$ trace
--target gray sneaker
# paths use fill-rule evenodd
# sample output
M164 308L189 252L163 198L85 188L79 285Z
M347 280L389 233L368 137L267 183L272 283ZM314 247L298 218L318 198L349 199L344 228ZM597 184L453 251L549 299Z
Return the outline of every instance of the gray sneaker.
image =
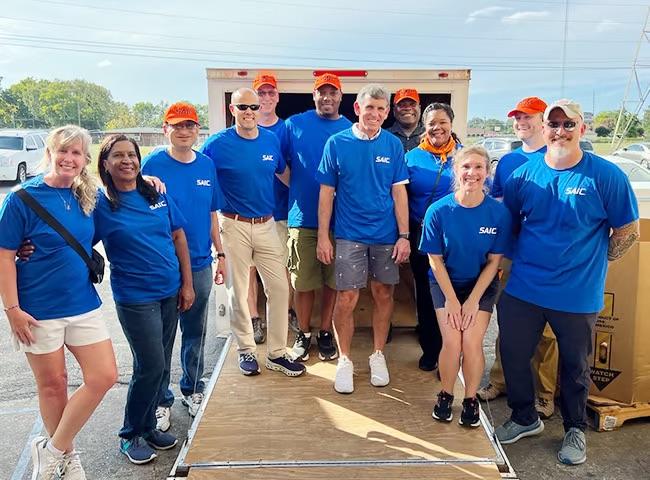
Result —
M265 325L263 320L259 316L251 318L254 334L254 340L255 344L262 344L265 342L266 338Z
M527 426L522 426L511 420L507 420L504 424L498 427L495 431L497 438L501 444L510 444L514 443L522 438L539 434L544 430L544 423L538 418L537 422Z
M576 465L584 463L586 460L586 441L584 432L577 428L573 427L566 432L563 441L562 446L557 455L558 460L562 463L568 465Z

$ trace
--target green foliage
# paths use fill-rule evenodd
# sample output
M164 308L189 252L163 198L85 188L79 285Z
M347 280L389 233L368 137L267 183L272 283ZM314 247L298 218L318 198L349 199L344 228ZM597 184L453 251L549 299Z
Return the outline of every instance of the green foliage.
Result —
M606 137L610 135L611 134L611 130L605 126L601 125L594 130L598 137Z
M620 111L604 111L597 114L594 119L594 126L596 130L599 127L605 127L612 133L614 132ZM626 137L631 138L635 138L643 135L643 129L640 120L630 112L625 111L619 128L624 128L630 121L630 125L627 132Z

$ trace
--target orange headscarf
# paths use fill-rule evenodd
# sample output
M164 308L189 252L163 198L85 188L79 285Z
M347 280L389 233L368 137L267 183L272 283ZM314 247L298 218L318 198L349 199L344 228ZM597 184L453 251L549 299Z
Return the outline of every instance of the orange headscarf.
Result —
M452 135L449 140L446 144L439 147L434 146L431 142L428 136L425 135L424 138L419 145L419 148L439 156L442 164L446 163L448 155L456 149L456 143Z

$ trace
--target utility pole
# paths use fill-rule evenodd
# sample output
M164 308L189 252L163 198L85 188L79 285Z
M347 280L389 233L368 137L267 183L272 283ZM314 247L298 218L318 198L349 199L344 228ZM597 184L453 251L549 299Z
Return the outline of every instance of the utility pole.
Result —
M82 127L81 126L80 108L80 106L78 99L76 103L77 105L78 122L78 126Z
M612 150L618 149L626 135L633 121L642 111L644 105L650 93L650 84L643 88L639 78L639 70L648 64L639 64L639 55L642 45L650 41L650 27L649 23L650 17L650 7L648 7L645 19L632 64L630 76L626 88L614 131L611 143ZM628 104L635 106L633 111L630 110L631 115L625 121L625 116ZM636 92L633 99L629 99L631 86L634 81Z
M564 98L565 96L565 81L566 59L567 44L568 30L568 18L569 4L569 0L565 0L565 6L564 29L562 57L561 83L561 97Z

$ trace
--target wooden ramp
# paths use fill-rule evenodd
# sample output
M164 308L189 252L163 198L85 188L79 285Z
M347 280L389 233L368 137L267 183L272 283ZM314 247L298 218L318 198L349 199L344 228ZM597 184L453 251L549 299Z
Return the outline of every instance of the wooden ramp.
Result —
M315 353L307 363L307 374L294 379L263 368L262 375L247 378L238 371L236 347L229 343L209 386L208 397L195 421L171 477L207 480L304 478L317 479L454 479L501 479L498 465L503 466L507 461L484 427L465 429L457 424L461 401L455 401L453 423L442 424L431 419L431 411L439 386L435 374L418 370L419 347L413 331L398 330L385 350L392 382L387 387L377 388L370 385L367 359L371 349L370 330L361 328L355 335L352 360L355 366L355 392L350 395L337 394L332 387L337 362L319 362ZM457 381L456 398L462 399L462 385ZM264 359L264 351L260 349L257 357Z

